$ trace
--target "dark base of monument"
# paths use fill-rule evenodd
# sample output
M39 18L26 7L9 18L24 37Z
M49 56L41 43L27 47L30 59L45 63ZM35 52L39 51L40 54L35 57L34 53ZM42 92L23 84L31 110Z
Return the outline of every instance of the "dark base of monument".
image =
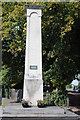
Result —
M61 107L53 106L42 108L35 107L27 108L23 108L21 104L19 103L15 104L14 102L13 104L9 104L9 105L4 107L3 109L2 120L80 120L78 115L68 110L60 108Z
M9 117L4 117L6 118L2 118L2 120L78 120L80 119L70 118L66 118L56 117L58 118L54 117L55 118L51 117L44 117L46 118L42 117L44 118L38 117L33 117L35 118L31 117L33 118L27 117L22 118L24 117L21 118L21 117L16 118L16 117L11 118L13 117L9 118L11 117L7 118Z

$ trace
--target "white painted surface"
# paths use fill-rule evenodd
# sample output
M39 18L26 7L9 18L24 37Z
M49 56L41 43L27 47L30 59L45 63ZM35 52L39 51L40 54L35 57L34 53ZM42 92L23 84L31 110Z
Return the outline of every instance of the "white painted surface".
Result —
M70 83L75 86L78 86L79 82L77 79L74 80Z
M25 60L25 68L24 83L23 98L23 99L27 99L31 101L33 105L37 105L37 100L43 100L43 88L42 73L42 47L41 32L41 9L27 9L27 32L26 45Z

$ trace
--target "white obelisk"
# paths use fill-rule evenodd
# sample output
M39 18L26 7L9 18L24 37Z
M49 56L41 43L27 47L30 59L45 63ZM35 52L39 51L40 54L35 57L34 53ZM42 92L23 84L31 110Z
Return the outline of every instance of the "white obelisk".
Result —
M23 99L28 100L32 103L32 105L36 106L37 104L37 100L43 100L43 88L42 71L42 45L41 28L41 22L42 10L42 6L26 5L27 15L27 31L26 44L25 61L25 69L24 82L23 95Z

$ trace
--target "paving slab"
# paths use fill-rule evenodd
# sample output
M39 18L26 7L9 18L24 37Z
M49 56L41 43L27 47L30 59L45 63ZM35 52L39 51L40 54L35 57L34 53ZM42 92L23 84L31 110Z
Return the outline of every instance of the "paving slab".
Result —
M68 110L61 108L57 106L53 106L42 108L35 107L23 108L21 104L22 103L11 103L9 104L3 108L3 111L2 120L79 120L79 116L72 112Z

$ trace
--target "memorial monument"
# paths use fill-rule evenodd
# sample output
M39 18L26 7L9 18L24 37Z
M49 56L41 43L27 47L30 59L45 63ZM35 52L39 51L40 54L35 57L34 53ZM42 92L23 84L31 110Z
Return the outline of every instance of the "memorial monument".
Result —
M24 82L23 95L23 99L28 100L32 103L32 105L36 106L37 104L37 100L43 100L43 88L42 71L42 45L41 28L41 22L42 10L42 6L26 5L27 17L27 27L26 44L25 61L25 69Z

